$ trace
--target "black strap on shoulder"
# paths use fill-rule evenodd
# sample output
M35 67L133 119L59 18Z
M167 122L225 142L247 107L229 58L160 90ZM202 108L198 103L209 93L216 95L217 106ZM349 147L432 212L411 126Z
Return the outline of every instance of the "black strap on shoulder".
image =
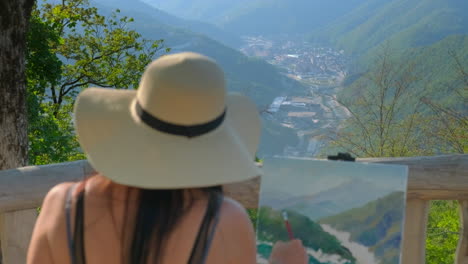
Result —
M69 253L71 257L71 262L72 264L76 264L76 261L73 256L74 240L73 242L71 227L71 211L72 195L74 190L76 186L76 184L74 185L68 189L67 194L66 203L65 203L66 223L67 244L68 245Z
M205 215L203 219L192 250L188 264L204 264L208 255L209 250L215 233L217 224L218 224L220 215L221 207L223 200L223 194L217 193L209 200Z
M74 225L75 223L73 234L72 231L71 214L74 189L75 190L79 184L75 184L68 190L66 204L66 226L67 238L68 246L72 264L85 264L86 262L85 258L84 241L84 191L80 192L77 197L76 204L76 208Z

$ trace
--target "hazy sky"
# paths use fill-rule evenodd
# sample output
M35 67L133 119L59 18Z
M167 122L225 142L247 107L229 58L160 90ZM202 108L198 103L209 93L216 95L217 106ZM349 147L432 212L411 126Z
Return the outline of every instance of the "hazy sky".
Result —
M394 191L406 191L407 169L405 166L392 165L372 164L357 162L342 162L322 160L278 158L270 158L264 160L262 183L261 187L263 191L278 191L284 193L299 195L309 195L323 191L353 180L362 180L370 182L380 188L384 188Z

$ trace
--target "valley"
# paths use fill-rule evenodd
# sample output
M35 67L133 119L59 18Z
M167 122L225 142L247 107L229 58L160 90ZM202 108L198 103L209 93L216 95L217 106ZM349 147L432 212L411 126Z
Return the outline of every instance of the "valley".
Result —
M325 154L325 146L337 129L344 126L342 120L350 116L349 112L337 102L337 95L341 99L360 93L364 90L353 84L363 80L362 74L371 69L376 57L386 43L390 45L393 59L403 64L414 63L415 71L423 73L425 85L422 81L410 88L417 94L422 90L429 90L442 104L455 109L462 109L462 104L451 87L461 87L453 57L447 56L448 50L456 50L461 61L467 56L466 33L468 21L461 11L466 9L466 1L461 0L416 2L408 0L388 1L350 0L345 3L337 0L292 1L280 0L231 1L197 0L192 1L180 0L173 1L151 0L137 1L131 4L128 0L95 0L109 9L120 7L126 15L138 18L134 26L147 39L162 38L172 52L191 51L202 53L215 59L225 71L228 90L245 94L254 100L262 114L263 128L258 156L297 156L314 157ZM416 105L419 97L408 97L411 102L405 105ZM427 114L432 111L426 107L422 114ZM408 110L400 115L407 116L412 111ZM339 148L329 150L327 154L331 154ZM438 27L427 27L436 22Z
M347 68L348 59L345 54L344 50L335 50L329 47L315 46L305 41L293 41L286 37L273 40L258 36L243 37L244 45L239 49L246 55L252 57L258 57L279 68L282 74L303 84L306 90L301 92L285 90L275 98L271 105L262 111L263 118L278 124L285 128L293 130L298 139L295 145L286 145L282 153L275 153L276 155L291 156L305 156L310 157L318 155L320 151L326 144L328 131L338 129L342 119L346 118L350 114L336 100L336 96L342 87L343 82L347 74ZM268 155L272 153L262 153Z

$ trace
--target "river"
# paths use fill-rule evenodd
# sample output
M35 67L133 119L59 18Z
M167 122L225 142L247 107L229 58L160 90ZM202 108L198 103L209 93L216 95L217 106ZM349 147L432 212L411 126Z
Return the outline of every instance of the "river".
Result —
M358 264L378 264L380 263L373 253L366 247L358 243L354 242L350 240L351 235L347 232L337 230L329 225L323 224L321 226L324 231L332 235L338 239L344 247L348 248L356 259Z
M306 250L309 257L310 258L316 260L312 263L315 263L317 261L321 263L332 264L348 264L349 260L345 259L338 255L334 254L328 254L324 253L321 249L317 250L318 251L308 248ZM261 254L257 254L257 264L269 264L268 260L264 258ZM261 241L256 243L266 245L273 247L273 244L268 242Z

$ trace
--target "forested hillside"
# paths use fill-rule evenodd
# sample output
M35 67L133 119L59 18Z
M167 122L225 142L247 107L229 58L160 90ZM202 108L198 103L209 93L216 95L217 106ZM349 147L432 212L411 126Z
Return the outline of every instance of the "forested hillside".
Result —
M340 132L336 133L334 143L359 156L390 156L431 155L445 153L464 153L468 148L466 137L467 122L466 97L468 58L468 17L464 12L468 7L468 2L460 0L443 0L423 1L394 0L392 1L367 1L350 13L313 35L314 39L327 39L330 44L346 50L353 58L349 73L344 83L344 88L338 96L338 100L352 113ZM352 147L343 141L351 142L360 148Z
M342 129L334 134L332 143L359 156L397 156L430 155L450 153L465 153L468 149L466 134L468 128L466 103L468 82L468 35L452 35L431 45L406 49L398 52L391 44L381 49L368 60L362 60L363 68L348 76L344 89L338 95L338 100L350 110L351 118L345 121ZM352 147L349 142L353 144L360 148ZM356 137L359 133L363 137Z
M465 12L468 8L468 2L463 0L437 0L427 1L395 0L391 1L383 0L367 0L352 11L312 35L312 39L323 37L333 44L345 49L349 52L355 54L364 54L375 49L387 40L397 52L404 49L429 45L441 40L448 36L455 34L468 34L468 17Z
M347 82L347 89L343 90L343 96L351 96L360 94L370 86L363 85L361 81L365 78L365 73L375 71L379 69L378 62L382 60L383 55L387 56L387 64L389 68L395 66L410 65L415 79L411 83L411 91L419 93L419 96L412 99L417 100L423 96L436 97L439 104L452 107L462 111L463 107L462 102L453 97L458 95L453 91L463 87L464 83L463 68L468 68L468 34L460 35L450 35L441 40L429 45L421 46L399 50L390 44L385 47L378 50L373 56L368 59L363 61L362 71L357 71L349 76ZM389 71L387 76L398 80L398 75L393 75Z
M466 114L467 109L465 103L461 100L456 92L458 86L460 91L465 84L466 76L463 76L462 68L468 69L468 34L462 35L452 35L430 45L409 49L404 52L400 57L407 63L413 63L421 78L421 86L424 85L427 91L427 96L437 99L438 104L451 107Z

